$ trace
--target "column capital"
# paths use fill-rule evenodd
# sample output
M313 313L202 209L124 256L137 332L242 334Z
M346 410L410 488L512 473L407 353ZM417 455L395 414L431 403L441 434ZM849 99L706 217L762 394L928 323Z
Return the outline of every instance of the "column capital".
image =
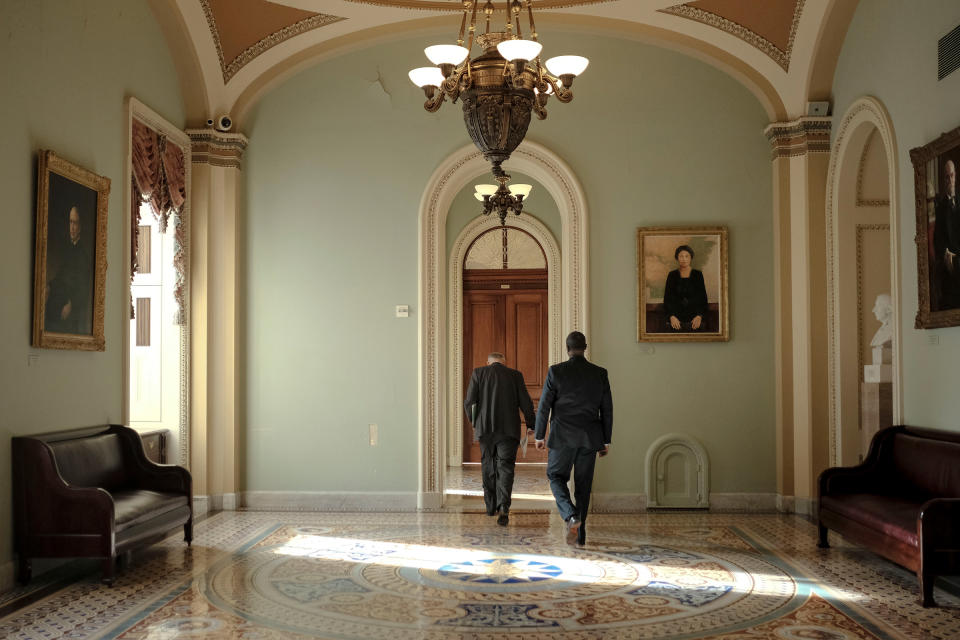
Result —
M800 156L810 153L829 153L832 122L832 117L802 117L792 121L771 123L764 130L764 134L770 142L772 147L772 159Z
M235 168L241 168L241 161L243 153L249 141L243 134L237 133L222 132L206 128L204 129L187 129L186 132L191 141L191 161L196 164L209 164L215 166Z

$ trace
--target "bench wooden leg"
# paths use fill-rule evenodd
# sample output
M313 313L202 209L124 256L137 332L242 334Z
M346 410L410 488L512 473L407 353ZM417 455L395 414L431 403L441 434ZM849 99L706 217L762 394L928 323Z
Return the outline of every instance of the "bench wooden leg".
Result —
M18 559L18 579L21 584L26 585L29 583L32 577L32 563L30 558L20 555Z
M922 573L918 573L918 578L921 595L921 604L924 608L937 607L933 596L933 589L935 577L930 575L925 575Z
M184 540L189 547L193 538L193 524L191 520L184 524Z
M101 582L106 585L112 587L115 577L115 560L112 556L102 561L102 573Z
M818 547L821 548L829 548L828 535L828 528L823 525L818 523L818 532L819 536Z

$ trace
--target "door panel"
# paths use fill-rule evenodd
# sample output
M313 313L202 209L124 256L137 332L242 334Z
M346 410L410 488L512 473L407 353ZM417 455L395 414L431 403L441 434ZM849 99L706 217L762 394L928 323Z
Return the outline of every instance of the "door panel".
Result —
M505 348L504 339L505 320L504 309L504 300L502 296L479 292L472 292L464 296L464 336L463 391L465 396L472 372L477 367L485 366L488 354L495 351L503 352ZM463 462L481 462L481 454L479 443L475 442L472 424L469 419L464 420L463 443Z
M485 365L488 354L493 351L504 352L507 366L521 371L528 391L536 409L548 366L547 307L547 290L524 291L495 290L491 291L466 291L464 295L464 371L463 390L465 394L473 369ZM473 442L473 426L465 420L463 436L463 462L480 462L480 444ZM546 462L546 451L538 452L530 440L525 457L519 452L517 462Z

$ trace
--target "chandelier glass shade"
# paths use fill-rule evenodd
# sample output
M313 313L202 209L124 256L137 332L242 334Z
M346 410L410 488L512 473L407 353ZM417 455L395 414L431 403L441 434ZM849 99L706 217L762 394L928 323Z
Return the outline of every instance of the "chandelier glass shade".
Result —
M522 211L524 199L528 197L532 189L532 185L526 184L515 184L507 186L506 182L510 179L508 175L496 177L500 185L482 184L475 185L475 191L474 196L485 204L482 212L485 216L495 211L500 219L501 225L505 225L505 219L511 211L518 217Z
M427 99L423 107L430 112L436 112L448 97L452 102L461 101L466 129L471 139L491 164L493 174L498 180L507 175L501 166L525 137L532 113L540 120L547 118L546 103L552 94L562 103L571 102L573 79L587 68L588 59L578 56L558 56L541 63L542 46L539 42L533 15L533 0L505 0L501 3L506 10L506 21L502 31L490 31L495 7L492 0L484 2L481 20L485 22L485 31L479 34L478 11L482 0L462 0L463 12L457 44L435 45L424 49L428 59L437 66L414 69L409 74L412 81L423 89ZM528 38L523 38L520 15L525 11L528 19ZM471 58L474 41L482 51L477 57ZM505 186L506 180L500 183L504 193L514 199ZM499 190L490 198L502 196ZM522 195L516 205L522 207Z

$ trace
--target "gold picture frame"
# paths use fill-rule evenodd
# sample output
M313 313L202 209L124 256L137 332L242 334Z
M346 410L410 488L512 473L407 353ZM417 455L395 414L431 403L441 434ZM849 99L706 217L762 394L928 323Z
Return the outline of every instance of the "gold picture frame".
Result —
M911 149L910 154L914 169L915 185L917 265L918 277L918 308L914 328L925 329L960 326L960 196L957 192L956 174L960 166L960 128L956 128L924 146Z
M637 341L642 342L708 342L729 340L728 231L724 226L638 227L637 235ZM683 254L690 256L687 265L680 262L688 259Z
M108 200L111 180L63 159L50 150L40 150L38 161L38 186L34 280L34 302L32 343L34 347L74 350L105 351L104 328Z

